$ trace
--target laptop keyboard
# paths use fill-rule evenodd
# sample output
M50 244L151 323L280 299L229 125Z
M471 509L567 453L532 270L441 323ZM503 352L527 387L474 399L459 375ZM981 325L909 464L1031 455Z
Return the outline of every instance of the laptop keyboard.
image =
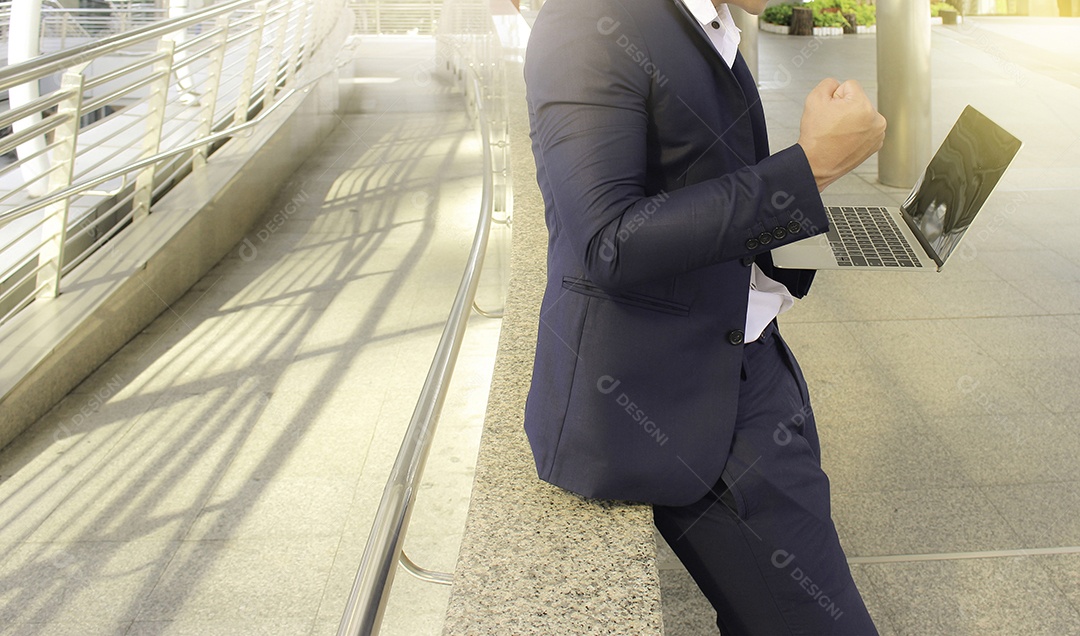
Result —
M840 266L878 266L902 268L907 267L923 267L914 252L900 232L894 220L883 207L828 207L827 211L830 219L830 228L827 235L835 257Z

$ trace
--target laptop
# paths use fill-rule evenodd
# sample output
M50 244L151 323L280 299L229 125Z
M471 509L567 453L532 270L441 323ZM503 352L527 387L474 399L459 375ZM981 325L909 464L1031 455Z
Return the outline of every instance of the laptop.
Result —
M906 201L900 208L869 206L826 207L830 225L827 232L772 250L773 261L776 267L824 270L881 270L931 272L939 271L958 245L1022 145L1020 141L972 107L967 106L933 158Z

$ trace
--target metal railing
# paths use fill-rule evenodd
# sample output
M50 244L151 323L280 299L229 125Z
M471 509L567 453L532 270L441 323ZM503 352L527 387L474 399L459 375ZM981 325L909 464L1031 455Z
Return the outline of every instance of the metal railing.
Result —
M443 2L439 0L430 0L426 2L385 0L350 0L349 5L355 16L354 33L376 35L432 35L436 31Z
M437 350L383 493L353 586L338 631L339 636L367 636L378 633L398 565L422 580L442 584L452 584L452 574L428 570L414 564L402 550L415 500L471 309L475 308L476 293L495 210L509 215L510 196L507 166L508 146L503 56L488 6L488 0L446 0L443 16L450 17L439 30L437 60L460 80L469 110L475 114L483 149L483 192L477 226L467 264ZM454 30L463 23L475 25L463 31ZM462 19L447 15L452 14L468 14ZM500 311L489 316L500 317Z
M17 159L0 167L0 324L36 299L57 296L62 290L62 277L123 229L149 215L152 202L193 169L203 166L211 153L285 98L295 87L297 74L345 4L339 0L236 0L0 69L0 92L24 85L54 86L39 97L0 114L0 129L11 127L12 133L0 139L0 154L17 152Z
M127 31L165 19L168 10L156 7L153 3L127 2L110 2L101 7L66 8L53 0L43 0L41 11L41 51L47 51L56 47L64 48L63 42L80 38L99 38ZM0 42L8 40L11 12L11 0L0 0Z
M415 498L442 407L445 400L478 285L488 241L493 211L492 199L490 138L486 116L482 111L478 117L484 149L484 184L479 220L466 267L434 358L385 488L338 632L339 636L377 634L399 560L412 573L429 582L450 583L450 574L429 571L415 565L404 555L403 545Z
M126 32L164 20L167 16L167 10L151 7L130 7L119 9L85 8L78 9L42 7L40 50L44 52L62 50L73 44L81 43Z

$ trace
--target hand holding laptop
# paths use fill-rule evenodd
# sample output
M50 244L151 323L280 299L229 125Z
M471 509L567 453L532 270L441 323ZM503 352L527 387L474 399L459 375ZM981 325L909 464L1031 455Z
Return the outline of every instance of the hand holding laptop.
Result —
M836 79L828 78L819 83L806 99L800 126L799 144L804 150L820 191L855 168L881 148L884 140L886 121L875 109L857 81L849 80L841 84Z
M869 205L825 208L830 222L825 232L772 250L773 264L782 268L910 271L938 272L956 248L1021 147L1022 142L969 105L964 110L904 204L898 208Z

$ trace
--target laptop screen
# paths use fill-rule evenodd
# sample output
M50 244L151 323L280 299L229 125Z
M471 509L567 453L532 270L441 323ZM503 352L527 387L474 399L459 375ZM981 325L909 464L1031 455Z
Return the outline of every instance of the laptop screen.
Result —
M963 112L931 161L908 199L902 207L925 237L942 262L946 260L959 242L1021 146L1021 142L969 105Z

